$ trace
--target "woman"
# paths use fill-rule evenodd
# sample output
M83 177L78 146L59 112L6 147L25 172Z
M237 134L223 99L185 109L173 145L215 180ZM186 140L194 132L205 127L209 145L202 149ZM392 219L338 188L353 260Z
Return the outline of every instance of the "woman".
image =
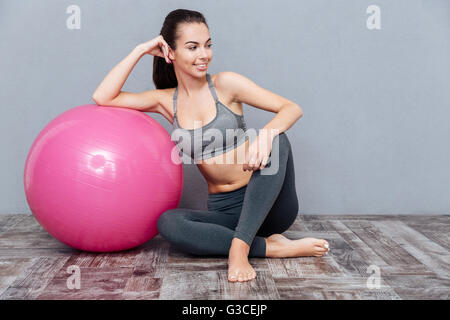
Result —
M216 75L207 74L207 69L212 59L211 39L206 21L201 12L179 9L169 13L164 22L159 36L147 42L140 44L106 76L93 95L95 102L100 105L132 108L141 111L159 113L172 123L176 130L195 140L200 131L201 145L186 144L190 139L182 139L183 153L193 158L208 184L208 211L178 208L166 211L159 217L157 226L161 235L175 246L186 252L199 255L228 255L228 281L249 281L257 276L248 261L248 257L275 257L323 256L329 250L328 242L322 239L308 238L289 240L280 234L288 229L294 222L298 212L298 201L295 186L294 164L290 143L285 133L302 115L302 110L298 105L276 94L261 88L245 77L233 72L221 72ZM141 57L146 54L154 55L153 80L157 89L138 93L120 91L131 71ZM248 132L244 121L242 106L243 102L249 105L276 113L275 117L265 126L251 144L243 132ZM232 129L242 133L230 141L214 141L213 152L203 143L210 141L206 136L212 132L221 133L228 129ZM237 162L237 155L245 153L245 161ZM276 159L277 167L268 175L273 163ZM272 159L272 150L277 150L277 157Z

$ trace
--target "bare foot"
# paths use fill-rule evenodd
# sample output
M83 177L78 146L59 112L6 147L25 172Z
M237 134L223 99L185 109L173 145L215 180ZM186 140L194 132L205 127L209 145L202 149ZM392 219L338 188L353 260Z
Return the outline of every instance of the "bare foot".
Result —
M249 248L248 244L238 238L234 238L229 252L228 265L228 280L232 282L236 282L237 281L241 282L250 280L256 278L256 273L252 266L249 264L248 259Z
M304 238L296 240L291 240L287 238L280 234L274 234L266 238L266 256L274 258L283 258L292 257L311 256L320 257L328 253L329 249L329 244L326 240L322 239L310 238Z

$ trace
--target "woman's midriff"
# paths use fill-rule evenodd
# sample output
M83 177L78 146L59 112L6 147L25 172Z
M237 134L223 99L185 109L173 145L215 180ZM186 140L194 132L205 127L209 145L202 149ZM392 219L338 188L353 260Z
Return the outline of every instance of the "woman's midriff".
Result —
M243 143L234 149L222 154L196 163L200 171L206 180L208 185L208 194L233 191L248 184L249 181L253 172L252 170L246 171L243 170L243 165L245 158L245 153L248 149L250 142L249 138L245 143Z

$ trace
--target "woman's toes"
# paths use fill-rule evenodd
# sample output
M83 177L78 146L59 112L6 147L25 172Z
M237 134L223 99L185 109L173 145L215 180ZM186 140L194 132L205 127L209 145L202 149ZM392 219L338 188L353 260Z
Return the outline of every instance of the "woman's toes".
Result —
M322 251L327 251L327 249L320 243L315 245L315 250Z
M324 241L326 240L322 240L317 243L315 244L318 246L325 249L326 250L330 249L329 248L329 246L328 242Z
M324 243L322 241L318 240L314 242L315 247L316 246L323 247Z
M235 274L230 274L228 278L229 280L233 282L237 281L237 275Z
M316 256L323 256L327 254L327 249L323 248L325 247L320 246L316 246L315 252Z

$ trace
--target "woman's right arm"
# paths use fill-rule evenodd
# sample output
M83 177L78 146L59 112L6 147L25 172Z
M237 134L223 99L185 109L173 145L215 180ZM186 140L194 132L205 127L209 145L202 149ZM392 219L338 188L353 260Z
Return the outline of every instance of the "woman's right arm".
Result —
M138 93L120 91L132 70L141 57L147 53L164 57L166 61L170 61L167 54L168 50L167 45L160 35L158 37L148 42L140 44L134 48L130 54L126 57L111 70L100 84L92 96L93 100L99 105L106 106L111 106L131 108L136 110L148 112L158 112L159 103L158 90L150 90ZM160 45L164 49L159 49Z

